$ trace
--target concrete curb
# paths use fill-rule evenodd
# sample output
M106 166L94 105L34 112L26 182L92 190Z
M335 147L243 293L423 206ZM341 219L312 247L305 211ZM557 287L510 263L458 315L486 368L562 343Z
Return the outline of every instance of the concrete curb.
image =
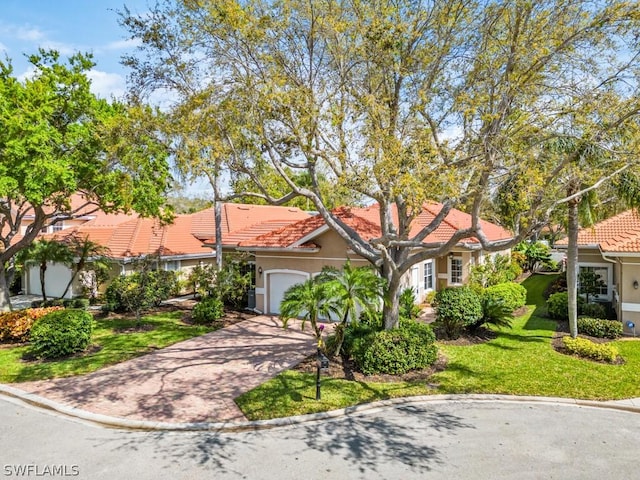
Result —
M551 397L494 395L483 394L451 395L430 395L398 398L363 404L332 411L268 420L240 422L219 422L215 423L203 422L182 423L160 422L127 419L97 414L56 402L40 396L12 387L0 384L0 394L43 409L104 427L129 430L156 431L203 431L234 432L270 429L332 419L341 417L375 413L391 407L406 406L429 403L438 404L453 402L460 403L477 403L482 402L547 404L607 409L640 414L640 406L636 406L632 401L613 401L607 402Z

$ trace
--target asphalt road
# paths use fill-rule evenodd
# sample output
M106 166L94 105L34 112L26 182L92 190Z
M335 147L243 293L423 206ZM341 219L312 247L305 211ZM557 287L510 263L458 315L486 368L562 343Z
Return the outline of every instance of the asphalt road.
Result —
M149 432L116 430L85 423L25 405L17 400L0 397L0 478L149 479L360 479L604 479L637 479L640 441L640 414L606 409L556 404L497 402L431 402L385 408L358 415L267 430L244 432Z

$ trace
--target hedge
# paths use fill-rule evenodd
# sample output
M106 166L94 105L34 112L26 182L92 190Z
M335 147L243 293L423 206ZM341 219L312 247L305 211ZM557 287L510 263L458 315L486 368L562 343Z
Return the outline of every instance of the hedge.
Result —
M623 327L621 322L614 320L607 320L585 317L580 317L577 321L578 332L582 334L594 337L615 339L621 336L623 332Z
M618 357L618 350L613 345L607 344L598 344L583 338L574 338L567 336L563 337L563 345L569 353L577 355L581 357L599 361L605 361L611 363L615 362Z
M512 312L526 305L527 292L526 288L517 283L509 282L511 283L504 283L489 287L485 289L484 294L485 298L490 301L496 303L502 303Z
M32 308L9 312L0 313L0 342L24 342L28 340L31 329L36 320L51 312L60 310L64 307Z

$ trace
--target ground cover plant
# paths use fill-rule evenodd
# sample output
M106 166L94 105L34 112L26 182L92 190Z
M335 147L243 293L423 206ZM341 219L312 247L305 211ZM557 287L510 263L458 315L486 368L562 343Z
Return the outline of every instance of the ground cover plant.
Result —
M625 338L610 343L625 360L624 364L599 363L557 352L552 346L552 340L557 334L558 321L547 318L543 292L556 275L534 275L522 282L527 290L527 312L514 320L511 330L496 329L496 338L486 342L472 345L459 345L439 342L438 348L446 362L446 368L413 380L399 377L394 381L362 378L354 382L343 376L324 377L322 381L322 401L315 402L315 377L313 373L295 370L285 372L235 400L249 419L263 419L329 410L377 400L411 395L476 393L551 396L600 400L640 397L640 383L636 380L640 366L640 340Z

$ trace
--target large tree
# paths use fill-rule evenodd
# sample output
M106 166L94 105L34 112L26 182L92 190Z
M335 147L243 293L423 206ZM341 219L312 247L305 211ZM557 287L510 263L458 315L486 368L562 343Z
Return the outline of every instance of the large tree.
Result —
M43 228L65 219L92 213L99 208L108 212L135 210L144 215L162 216L170 212L163 210L164 194L170 183L170 173L167 158L167 150L157 135L154 110L141 105L127 105L100 99L91 93L87 72L94 65L90 56L77 54L63 62L55 51L42 51L28 58L34 71L24 81L15 76L9 61L0 62L0 310L10 309L8 282L15 255L32 243ZM80 194L80 202L70 202L73 194Z
M237 175L246 177L257 187L249 194L278 205L298 195L309 199L329 226L345 239L351 249L377 267L388 284L384 313L387 328L398 325L400 280L414 263L443 255L467 238L479 239L467 247L494 251L504 249L542 227L558 206L568 204L618 173L635 166L638 156L632 127L636 122L638 13L634 5L620 1L448 1L263 1L161 0L142 18L123 11L122 23L141 44L137 55L128 59L136 94L161 86L169 89L187 75L198 77L200 85L192 99L207 91L207 98L215 100L217 125L233 125L233 136L223 131L228 153L218 160ZM365 240L334 215L320 183L323 178L380 206L381 237ZM479 220L490 200L515 178L520 181L518 211L511 216L514 238L509 241L489 242ZM611 149L611 159L592 171L593 175L575 175L581 164L574 153L552 149L553 139L567 136ZM473 222L444 242L425 242L454 206L470 212ZM411 226L426 201L441 201L441 213L428 225L416 232ZM276 199L257 173L273 168L290 190ZM302 172L311 180L302 185L297 179ZM240 141L243 149L232 148Z

